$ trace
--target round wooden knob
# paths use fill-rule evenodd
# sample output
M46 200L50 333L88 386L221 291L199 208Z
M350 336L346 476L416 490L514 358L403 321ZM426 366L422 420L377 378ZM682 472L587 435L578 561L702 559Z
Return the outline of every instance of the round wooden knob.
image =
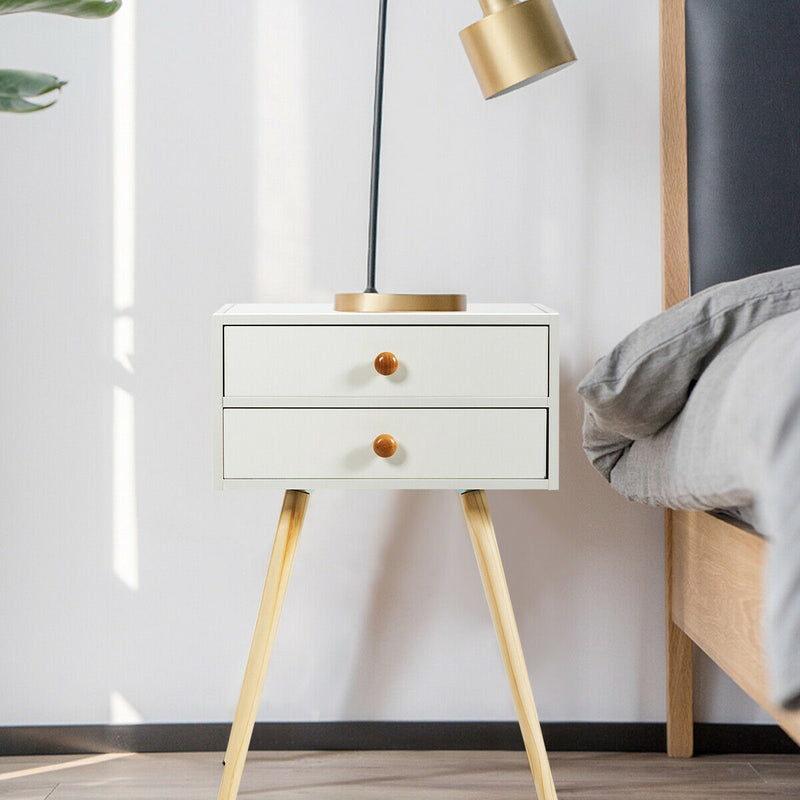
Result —
M392 375L398 369L399 363L397 358L392 352L382 352L375 358L374 363L375 370L380 374L386 376Z
M386 434L381 434L374 439L373 446L374 453L382 458L388 458L394 455L397 450L397 443L393 436Z

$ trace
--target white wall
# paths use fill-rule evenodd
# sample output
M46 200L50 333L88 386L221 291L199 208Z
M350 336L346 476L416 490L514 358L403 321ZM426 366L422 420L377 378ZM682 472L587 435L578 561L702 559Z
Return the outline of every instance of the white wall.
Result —
M232 717L280 500L279 493L211 491L210 313L227 301L330 299L332 293L363 288L376 3L250 0L225 5L179 0L129 0L111 24L37 15L0 18L2 65L56 72L70 81L56 107L38 115L0 117L1 498L0 531L0 724L215 721ZM573 387L598 356L659 306L657 3L638 0L560 0L559 7L581 61L562 74L488 104L481 99L455 33L480 15L468 0L390 2L378 286L394 291L464 291L477 301L543 301L563 313L562 488L558 493L491 493L490 498L541 717L546 720L662 720L664 711L661 513L622 500L590 469L580 449L581 408ZM319 492L313 496L259 716L266 720L403 719L512 719L513 710L474 560L454 493ZM737 689L706 666L700 677L699 717L723 721L764 719Z

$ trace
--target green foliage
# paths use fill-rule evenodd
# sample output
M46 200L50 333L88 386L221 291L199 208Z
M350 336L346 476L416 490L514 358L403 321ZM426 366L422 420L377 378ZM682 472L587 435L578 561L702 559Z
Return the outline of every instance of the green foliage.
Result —
M0 112L28 112L40 110L53 105L55 98L45 103L32 102L30 98L39 98L61 88L66 83L53 76L36 72L13 70L0 70ZM97 19L112 16L120 7L123 0L0 0L0 15L34 11L57 14L88 19Z
M121 0L0 0L0 15L33 11L51 13L90 19L105 18L115 13L121 5Z
M59 89L65 83L54 76L36 72L9 70L0 70L0 111L21 112L29 112L43 109L53 104L55 100L42 104L31 102L29 98L37 98Z

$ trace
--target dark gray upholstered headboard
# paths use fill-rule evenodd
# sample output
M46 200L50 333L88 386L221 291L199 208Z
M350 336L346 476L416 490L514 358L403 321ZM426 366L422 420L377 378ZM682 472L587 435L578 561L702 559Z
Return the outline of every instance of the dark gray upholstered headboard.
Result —
M716 283L800 263L800 0L686 0L686 62L689 240L691 287L693 293Z

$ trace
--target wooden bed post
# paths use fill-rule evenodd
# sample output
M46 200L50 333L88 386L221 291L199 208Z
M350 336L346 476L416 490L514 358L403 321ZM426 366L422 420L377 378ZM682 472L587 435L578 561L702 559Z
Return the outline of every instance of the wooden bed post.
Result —
M688 189L685 36L685 0L660 0L660 72L661 136L661 190L663 301L667 308L687 298L690 292L689 279Z
M686 106L685 22L685 0L660 0L660 42L661 172L663 304L666 309L689 296L689 259ZM672 512L668 510L665 514L666 643L667 697L667 751L671 757L690 757L693 753L692 641L673 621Z
M693 648L692 641L676 623L673 618L673 512L666 509L665 516L666 643L667 703L667 754L672 757L691 757L693 753Z
M763 641L763 567L767 552L767 541L738 523L702 512L671 510L665 513L666 641L667 664L667 747L669 756L690 757L693 753L692 661L694 643L766 711L800 745L800 711L787 712L771 703ZM687 298L690 294L686 76L686 0L660 0L660 53L662 249L663 297L665 309Z

